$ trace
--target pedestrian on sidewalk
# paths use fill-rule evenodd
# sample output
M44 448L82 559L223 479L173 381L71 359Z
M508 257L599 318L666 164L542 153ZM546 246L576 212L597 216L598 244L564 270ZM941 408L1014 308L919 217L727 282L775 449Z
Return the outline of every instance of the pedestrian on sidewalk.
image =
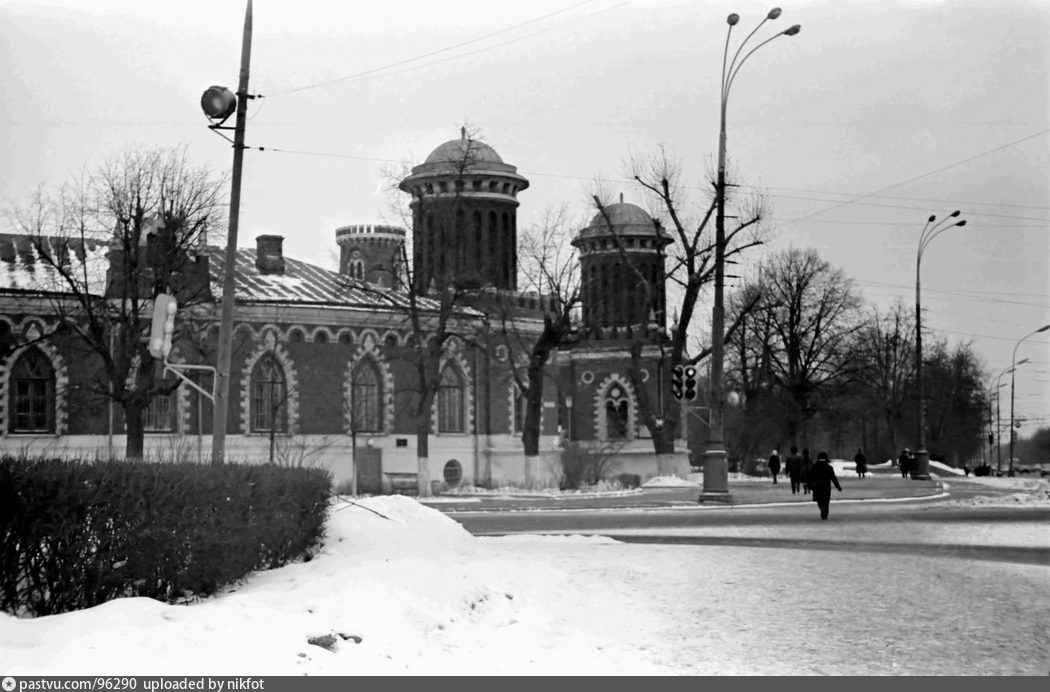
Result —
M802 457L798 455L798 451L796 446L792 445L790 449L791 454L787 457L785 469L790 481L792 494L796 494L801 489L802 473Z
M810 470L808 482L812 492L813 500L817 503L822 521L828 518L832 484L840 493L842 489L826 452L820 451L816 461Z
M905 447L898 458L898 465L899 465L902 478L907 478L910 471L910 450Z
M867 471L867 463L865 455L862 453L862 449L858 448L854 458L856 472L859 478L865 478Z
M810 490L809 479L809 473L813 465L813 461L810 456L808 448L804 448L802 452L802 456L801 467L802 465L801 478L802 488L804 494L809 494Z
M773 484L777 484L777 478L781 468L781 460L777 450L774 449L768 461L768 466L772 476L772 480Z

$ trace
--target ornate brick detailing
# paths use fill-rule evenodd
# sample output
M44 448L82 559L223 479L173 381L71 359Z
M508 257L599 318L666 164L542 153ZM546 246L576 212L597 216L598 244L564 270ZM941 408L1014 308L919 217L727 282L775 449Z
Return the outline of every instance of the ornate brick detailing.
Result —
M352 408L353 378L354 370L358 365L367 360L377 368L380 374L381 382L380 398L383 433L392 435L394 418L394 377L382 353L382 344L376 332L366 328L353 342L358 344L347 363L343 378L344 408L344 427L347 434L352 433Z
M626 403L626 435L623 439L629 440L634 438L636 425L636 396L628 378L617 373L612 373L596 389L593 412L597 439L603 441L610 440L608 404L613 404L615 408L622 403Z
M251 436L251 376L257 362L266 355L271 354L284 371L287 396L286 412L287 418L287 435L294 435L298 433L299 407L298 375L293 361L284 347L278 340L278 331L271 324L262 330L262 338L246 360L242 371L241 388L241 422L242 434Z

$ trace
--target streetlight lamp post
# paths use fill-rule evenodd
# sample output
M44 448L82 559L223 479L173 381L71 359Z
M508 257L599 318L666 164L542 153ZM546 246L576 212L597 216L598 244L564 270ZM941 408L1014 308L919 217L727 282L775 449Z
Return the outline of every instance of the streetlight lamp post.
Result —
M716 217L714 305L712 315L712 340L710 370L710 404L711 408L709 438L703 457L703 488L699 500L725 501L729 499L727 457L724 441L724 394L722 390L725 326L724 289L725 269L726 123L728 97L733 81L747 58L764 45L782 35L793 36L799 33L801 26L796 24L759 43L740 58L745 46L766 21L777 19L781 13L781 8L773 8L739 46L732 61L727 63L731 34L740 17L734 12L727 17L728 28L723 57L720 98L720 123L716 193Z
M926 405L922 372L921 288L921 259L926 248L935 237L949 228L966 225L966 219L948 223L958 217L961 212L957 210L938 223L935 215L930 216L921 234L916 257L916 339L915 366L918 389L918 400L916 422L916 433L917 441L914 465L910 476L916 480L929 480L929 452L926 448Z
M211 463L218 466L224 464L233 332L233 325L236 279L236 255L243 157L246 122L247 101L254 97L248 94L252 28L252 0L247 0L243 32L239 82L235 98L223 87L213 87L207 90L202 98L202 108L209 119L221 121L208 127L215 130L231 128L221 126L235 108L236 112L230 203L229 224L223 269L223 283L220 324L213 401L212 452Z
M1014 391L1014 386L1016 367L1021 363L1015 363L1017 350L1023 341L1036 334L1050 330L1050 324L1047 324L1025 336L1018 341L1013 350L1011 361L1011 404L1010 408L1009 445L1008 476L1013 477L1014 473L1013 467L1014 451L1015 423L1014 401L1015 401ZM1028 358L1021 362L1027 362Z
M997 464L997 475L1001 475L1001 416L1000 393L1005 384L1001 382L1002 376L1013 371L1014 367L1029 361L1025 359L1015 365L1004 369L995 379L996 385L995 389L996 399L996 426L995 431Z

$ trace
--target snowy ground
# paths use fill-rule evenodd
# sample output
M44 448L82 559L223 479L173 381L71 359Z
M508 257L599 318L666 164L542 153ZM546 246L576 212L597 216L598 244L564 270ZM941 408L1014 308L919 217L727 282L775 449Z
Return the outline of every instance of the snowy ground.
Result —
M407 497L389 496L333 505L324 546L312 561L252 575L246 585L189 606L171 606L148 599L121 599L87 610L32 620L0 614L0 675L418 675L547 674L571 675L880 674L1046 675L1050 661L1050 567L910 554L721 546L669 546L626 544L609 538L570 536L475 538L446 516ZM949 531L918 540L1048 545L1048 531L974 536ZM839 525L819 522L812 525L812 537L845 538ZM989 484L1021 484L1023 479L984 479ZM863 529L869 540L879 529ZM759 528L775 536L776 526Z

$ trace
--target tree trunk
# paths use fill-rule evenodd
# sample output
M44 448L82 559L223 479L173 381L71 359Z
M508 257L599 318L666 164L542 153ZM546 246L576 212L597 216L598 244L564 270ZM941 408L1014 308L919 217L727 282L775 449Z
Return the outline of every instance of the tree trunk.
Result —
M543 397L544 366L548 355L534 353L530 360L527 371L528 387L526 394L526 413L522 435L524 453L526 457L539 457L539 442L541 431L541 424Z
M431 416L426 413L433 410L434 397L431 393L425 398L429 400L429 404L422 407L423 413L418 417L416 438L417 442L417 480L419 497L432 497L429 464L429 440L431 424Z
M124 403L125 428L126 436L126 451L125 455L127 460L142 460L144 456L144 439L143 406L134 400L129 400Z

